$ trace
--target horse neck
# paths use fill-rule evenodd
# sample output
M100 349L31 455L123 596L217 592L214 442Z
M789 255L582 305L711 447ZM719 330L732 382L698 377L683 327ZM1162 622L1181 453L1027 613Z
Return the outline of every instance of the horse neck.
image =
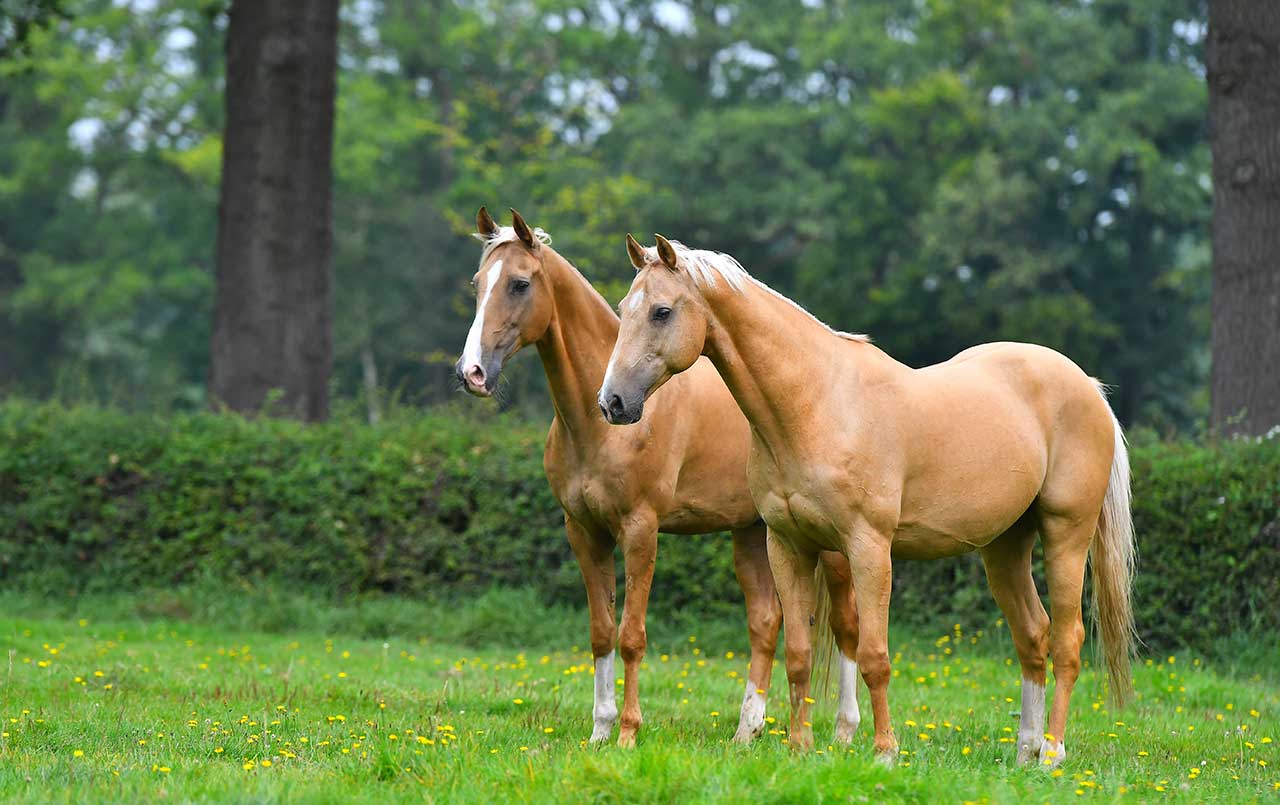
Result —
M824 395L832 372L866 376L898 364L872 345L843 337L788 301L753 283L747 283L742 292L722 286L704 293L714 320L709 328L705 350L759 438L775 452L812 422L816 396Z
M552 288L554 311L546 332L537 343L556 414L574 439L584 437L608 427L598 408L597 397L619 330L619 319L605 300L569 262L545 245L546 255L543 264Z

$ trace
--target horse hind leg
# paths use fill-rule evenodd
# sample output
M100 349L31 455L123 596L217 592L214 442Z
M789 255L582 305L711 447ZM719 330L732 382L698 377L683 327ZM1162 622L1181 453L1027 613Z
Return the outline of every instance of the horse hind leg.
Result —
M1045 738L1045 709L1046 663L1050 638L1050 621L1036 589L1031 570L1031 562L1036 532L1029 515L983 549L982 556L992 593L1007 621L1021 668L1021 705L1017 757L1018 764L1034 763L1038 760Z
M839 694L835 724L834 742L845 745L850 744L861 722L857 698L858 669L856 660L859 640L857 604L848 560L839 552L824 552L820 555L830 602L830 626L839 665Z
M765 726L767 696L770 689L774 657L782 619L782 609L778 599L767 553L767 528L761 523L733 531L733 542L735 571L745 599L751 656L737 732L732 740L745 745L764 732Z
M1045 742L1040 754L1041 764L1050 768L1058 766L1066 757L1064 739L1072 692L1080 670L1080 653L1085 634L1082 616L1082 592L1088 550L1096 531L1098 517L1096 511L1093 516L1081 519L1062 516L1045 516L1043 526L1047 578L1051 610L1050 653L1053 659L1055 686Z

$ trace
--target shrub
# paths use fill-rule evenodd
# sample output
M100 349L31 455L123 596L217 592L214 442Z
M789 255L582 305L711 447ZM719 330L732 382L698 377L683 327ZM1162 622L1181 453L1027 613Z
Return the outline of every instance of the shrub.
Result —
M531 587L545 603L582 605L581 578L563 535L562 516L547 486L541 465L544 429L474 409L399 416L375 427L344 419L319 426L207 413L160 419L95 408L8 401L0 404L0 575L7 587L84 594L215 582L250 587L281 585L332 598L385 592L439 600L501 587ZM1150 645L1205 648L1234 631L1274 635L1280 624L1280 441L1152 445L1133 450L1134 497L1140 564L1135 596L1140 632ZM662 536L652 600L656 611L696 618L741 612L727 535ZM976 556L958 560L896 563L893 622L978 624L997 615Z

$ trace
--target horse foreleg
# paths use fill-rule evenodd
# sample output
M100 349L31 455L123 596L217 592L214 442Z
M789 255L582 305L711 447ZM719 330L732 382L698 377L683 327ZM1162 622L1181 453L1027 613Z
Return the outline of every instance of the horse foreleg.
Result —
M841 553L824 551L821 556L831 604L830 625L838 652L839 671L839 696L837 708L834 739L836 743L849 745L860 723L860 713L857 700L858 667L856 662L859 634L857 605L848 561Z
M789 741L793 751L811 750L813 746L810 685L812 664L812 649L810 635L810 620L813 615L816 602L814 573L817 563L817 554L801 552L770 529L768 541L768 554L775 583L781 601L785 631L785 655L791 707Z
M566 515L566 531L570 545L578 561L586 589L590 619L591 647L594 660L595 690L593 713L594 726L591 741L597 743L609 739L618 716L616 701L614 661L614 649L617 632L615 609L616 583L612 539L594 534Z
M624 698L618 742L619 746L630 747L635 745L636 735L643 722L639 702L638 673L647 647L646 615L656 556L658 519L653 512L641 511L633 513L623 524L619 538L623 549L625 566L625 597L619 648L624 665Z
M896 761L898 745L893 732L888 703L888 689L891 673L888 645L889 606L892 580L892 567L889 538L873 533L851 540L846 555L850 560L859 621L859 634L856 659L864 681L869 689L875 730L874 743L877 759L889 766Z
M1021 667L1021 707L1018 737L1017 763L1037 762L1045 737L1045 703L1046 661L1049 645L1049 620L1035 586L1031 571L1031 562L1036 532L1032 525L1025 524L1010 530L984 548L982 554L990 589L1008 624Z
M751 657L738 728L733 740L739 743L748 743L764 731L767 697L770 686L777 640L782 621L782 612L769 563L766 541L767 531L763 523L733 531L733 542L735 571L745 598Z

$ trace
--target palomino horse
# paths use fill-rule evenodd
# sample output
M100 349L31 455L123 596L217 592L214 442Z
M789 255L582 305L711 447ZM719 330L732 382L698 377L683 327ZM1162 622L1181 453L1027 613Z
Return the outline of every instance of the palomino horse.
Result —
M619 318L589 282L550 246L545 232L531 229L513 209L513 227L499 227L483 207L477 214L478 235L485 245L476 278L477 310L456 372L469 393L482 396L493 394L503 362L523 347L535 343L543 363L556 413L546 441L544 465L552 490L564 510L567 535L584 577L591 620L591 646L595 661L594 742L608 740L618 715L615 699L614 642L624 662L624 698L618 744L632 745L641 723L637 674L646 649L645 617L654 569L658 531L688 535L732 529L735 570L745 596L752 657L735 741L748 742L762 731L781 614L766 552L766 532L748 492L746 470L750 439L747 422L708 361L700 361L667 392L654 398L652 413L627 432L606 425L595 400L619 327ZM827 553L823 565L831 598L853 607L847 565L838 554ZM614 545L621 547L625 561L626 593L619 641L615 613ZM850 683L837 717L839 735L848 742L860 719ZM854 657L856 641L849 621L832 620L832 629L846 658ZM856 681L856 672L842 667L841 678Z
M752 278L728 255L687 249L657 236L657 247L645 249L628 236L628 252L639 273L622 304L622 327L599 398L611 423L637 422L649 395L705 356L710 358L751 424L754 443L748 473L751 493L769 528L768 554L783 604L793 747L809 748L810 637L802 625L814 601L813 568L818 550L839 550L850 560L858 615L857 663L872 695L876 752L889 763L897 752L886 698L891 673L887 638L892 558L941 558L977 550L983 557L991 590L1009 624L1022 671L1022 704L1017 759L1055 766L1065 758L1063 738L1084 635L1080 604L1087 558L1093 565L1094 616L1098 619L1113 696L1122 701L1130 689L1129 661L1134 639L1130 597L1134 553L1126 442L1098 384L1064 356L1041 346L1007 343L979 345L942 364L914 370L890 358L862 336L835 332L795 304ZM1052 621L1042 606L1030 570L1036 534L1043 542ZM1056 689L1045 731L1046 653L1053 653Z

